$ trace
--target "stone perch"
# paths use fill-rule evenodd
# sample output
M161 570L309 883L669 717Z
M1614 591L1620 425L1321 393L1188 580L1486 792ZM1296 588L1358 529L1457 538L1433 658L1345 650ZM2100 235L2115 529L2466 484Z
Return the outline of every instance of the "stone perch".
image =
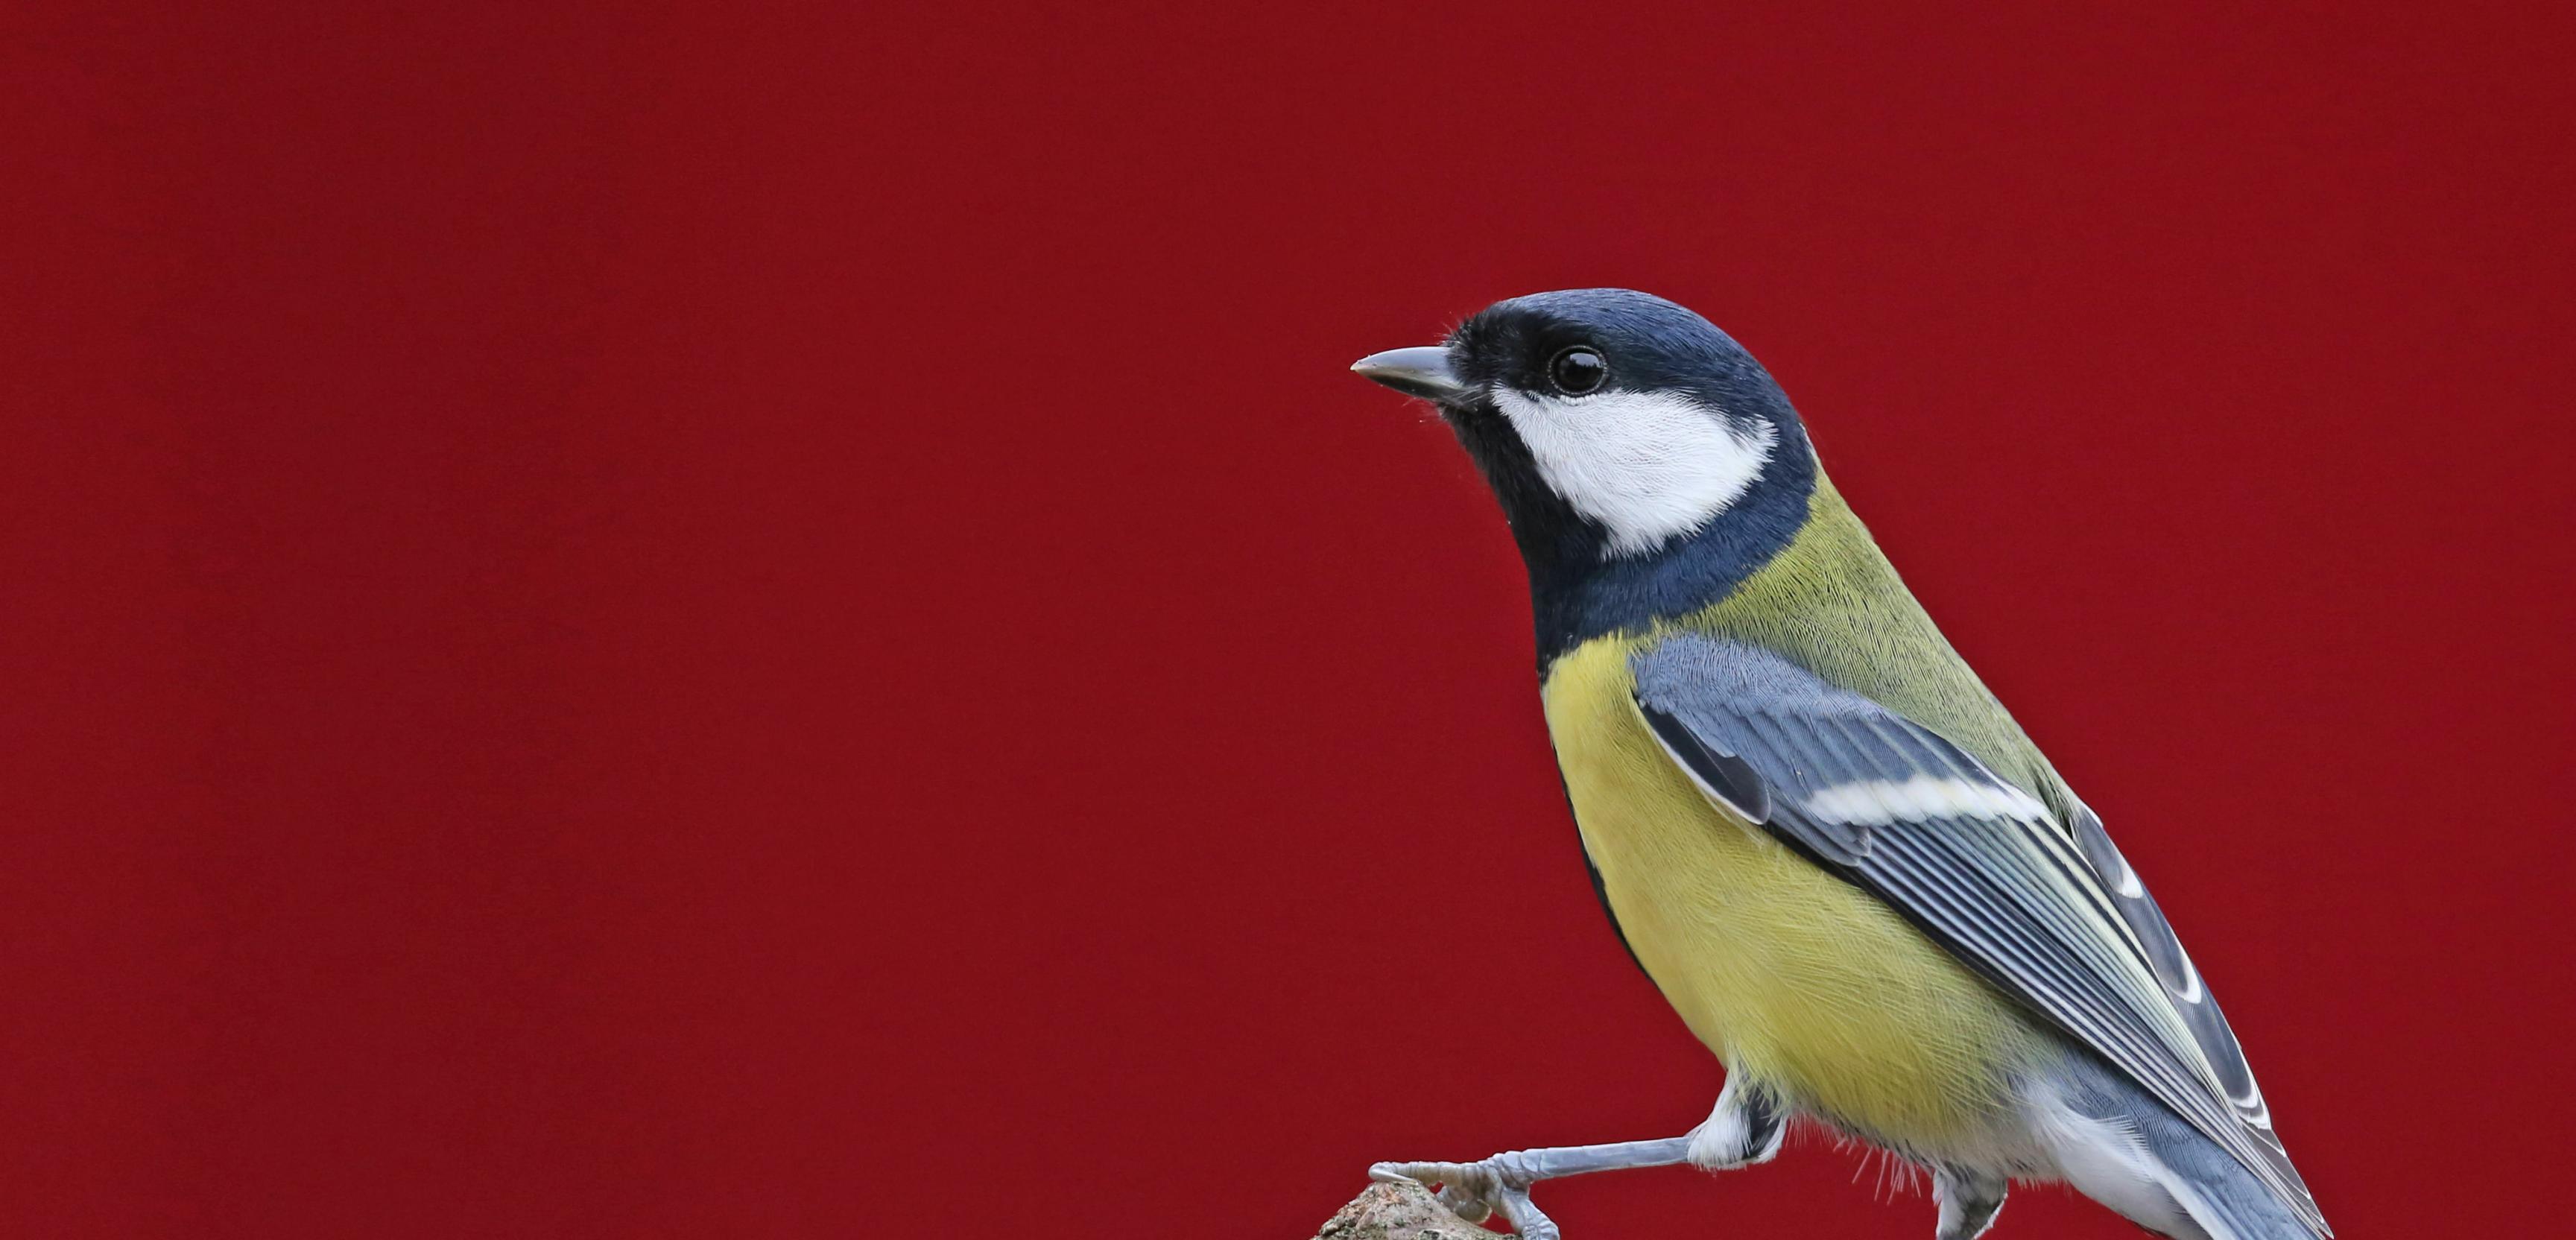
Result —
M1463 1221L1436 1200L1430 1191L1415 1183L1373 1183L1324 1224L1313 1240L1510 1240L1503 1235Z

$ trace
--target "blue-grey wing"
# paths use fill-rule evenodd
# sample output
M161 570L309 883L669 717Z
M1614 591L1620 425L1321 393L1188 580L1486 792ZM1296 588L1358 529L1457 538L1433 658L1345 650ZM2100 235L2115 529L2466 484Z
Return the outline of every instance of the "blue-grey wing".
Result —
M2281 1147L2241 1049L2161 913L2088 809L2063 824L2031 790L2015 786L1939 735L1857 693L1837 687L1769 652L1718 638L1682 633L1643 649L1633 658L1637 706L1658 740L1709 796L1836 874L1881 898L1966 963L2098 1053L2239 1160L2321 1235L2328 1234L2315 1203Z

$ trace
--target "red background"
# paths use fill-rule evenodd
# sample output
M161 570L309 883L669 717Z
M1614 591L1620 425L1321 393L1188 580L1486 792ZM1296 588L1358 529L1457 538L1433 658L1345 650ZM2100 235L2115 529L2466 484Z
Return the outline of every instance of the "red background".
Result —
M189 6L14 18L0 49L6 643L0 643L0 1218L13 1233L128 1235L1303 1235L1358 1187L1367 1161L1678 1133L1704 1115L1720 1074L1621 955L1591 900L1537 719L1518 564L1468 465L1423 411L1342 372L1502 295L1574 284L1634 284L1703 309L1769 362L1908 579L2147 872L2243 1032L2293 1151L2344 1234L2522 1235L2558 1229L2567 1052L2569 106L2565 6L2373 14L2343 4L2086 19L1998 9L1835 18L1678 2L1620 12L1458 5L1439 15L1069 6ZM1879 1201L1851 1158L1813 1140L1742 1176L1648 1172L1552 1185L1540 1197L1576 1235L1923 1235L1930 1206ZM2002 1235L2131 1234L2063 1193L2023 1192Z

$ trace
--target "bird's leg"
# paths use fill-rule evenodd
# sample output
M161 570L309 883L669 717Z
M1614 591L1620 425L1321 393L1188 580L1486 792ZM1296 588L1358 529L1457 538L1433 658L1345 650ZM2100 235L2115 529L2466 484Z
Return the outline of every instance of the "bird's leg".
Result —
M1787 1109L1772 1091L1747 1080L1743 1073L1730 1069L1727 1082L1709 1118L1689 1133L1688 1162L1712 1173L1766 1162L1778 1154L1786 1132Z
M1686 1161L1690 1139L1686 1136L1661 1140L1509 1151L1470 1163L1430 1162L1381 1162L1370 1167L1371 1179L1383 1181L1408 1180L1441 1187L1437 1198L1466 1221L1479 1222L1498 1210L1521 1236L1534 1240L1559 1240L1561 1232L1530 1200L1529 1186L1540 1180L1587 1173L1669 1165Z
M1763 1162L1777 1153L1785 1127L1783 1110L1771 1095L1757 1087L1743 1086L1732 1075L1710 1119L1684 1136L1658 1140L1503 1152L1475 1162L1381 1162L1369 1168L1373 1180L1407 1180L1441 1186L1437 1198L1461 1217L1476 1223L1499 1211L1519 1234L1532 1240L1559 1240L1560 1230L1530 1199L1529 1189L1536 1181L1586 1173L1654 1167L1686 1162L1714 1171Z
M2004 1203L2009 1185L2004 1178L1987 1173L1942 1166L1934 1172L1934 1193L1938 1206L1936 1240L1974 1240L1990 1227Z

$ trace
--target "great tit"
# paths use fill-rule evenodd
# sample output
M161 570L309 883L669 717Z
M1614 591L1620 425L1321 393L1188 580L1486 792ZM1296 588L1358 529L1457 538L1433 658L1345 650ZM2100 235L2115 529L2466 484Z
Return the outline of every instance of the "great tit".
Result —
M1798 415L1771 376L1737 342L1685 307L1634 290L1586 289L1518 296L1479 311L1438 346L1396 349L1354 363L1357 374L1435 404L1497 496L1529 575L1544 714L1595 888L1630 953L1727 1073L1711 1117L1673 1139L1507 1152L1474 1162L1380 1162L1371 1175L1420 1181L1473 1221L1499 1210L1525 1237L1557 1237L1528 1187L1555 1176L1687 1162L1715 1172L1770 1160L1790 1120L1805 1117L1929 1170L1942 1240L1968 1240L1992 1225L2012 1180L2063 1182L2150 1231L2191 1240L2302 1240L2331 1234L2281 1143L2235 1036L2154 900L2089 810L1938 631L1821 469Z

